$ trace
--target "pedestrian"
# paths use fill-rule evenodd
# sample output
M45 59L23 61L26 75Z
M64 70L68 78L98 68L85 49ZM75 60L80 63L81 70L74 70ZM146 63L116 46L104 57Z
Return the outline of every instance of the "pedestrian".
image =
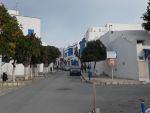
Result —
M91 80L92 74L91 64L89 62L87 69L88 67L88 74L89 80Z
M57 73L58 71L58 64L57 66Z
M83 67L84 69L83 64L83 62L81 65L81 72L83 72Z
M2 81L5 82L8 80L8 77L6 73L4 72L2 76Z
M85 62L84 65L84 70L86 74L86 69L87 67Z
M52 67L50 67L50 71L52 72Z

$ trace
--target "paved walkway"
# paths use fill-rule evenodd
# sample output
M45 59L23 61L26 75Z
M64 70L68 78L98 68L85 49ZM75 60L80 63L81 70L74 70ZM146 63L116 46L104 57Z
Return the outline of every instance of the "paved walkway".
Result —
M26 85L28 85L32 83L43 79L49 76L48 75L47 73L46 76L35 76L34 79L26 80L21 80L23 79L18 80L20 79L16 80L16 82L9 81L3 82L1 80L0 85L0 96L2 96L10 92L12 92L12 91L22 87Z
M83 75L81 78L81 80L89 83L93 83L97 85L133 85L144 84L142 82L135 80L124 79L118 78L114 78L112 81L111 77L105 76L96 76L92 78L91 77L91 81L90 79L89 81L88 74L86 73L81 74Z

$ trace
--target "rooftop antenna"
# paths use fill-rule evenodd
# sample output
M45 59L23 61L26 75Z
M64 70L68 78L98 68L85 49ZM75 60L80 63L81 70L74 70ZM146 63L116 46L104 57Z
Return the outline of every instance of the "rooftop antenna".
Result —
M18 7L19 3L18 0L16 2L16 7L15 11L16 9L16 15L18 11Z
M2 4L2 0L0 0L0 7Z

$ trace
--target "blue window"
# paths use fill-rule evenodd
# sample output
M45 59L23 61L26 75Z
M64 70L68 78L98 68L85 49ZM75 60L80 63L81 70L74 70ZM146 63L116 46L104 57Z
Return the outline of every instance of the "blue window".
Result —
M79 42L80 46L80 54L81 56L84 49L86 46L86 41L84 37L81 42L80 40L80 44Z
M69 48L68 51L68 56L72 56L73 54L73 48Z
M67 57L67 53L65 53L65 57Z
M28 35L30 35L34 34L34 29L28 29Z

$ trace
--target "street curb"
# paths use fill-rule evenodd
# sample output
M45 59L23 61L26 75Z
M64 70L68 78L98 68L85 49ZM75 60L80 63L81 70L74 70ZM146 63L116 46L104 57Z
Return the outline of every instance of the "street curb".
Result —
M6 87L10 88L8 87L14 87L25 86L33 83L37 81L41 80L45 78L45 76L37 76L32 79L19 81L13 82L12 81L0 82L0 88L8 88Z
M96 80L95 81L95 77L94 79L89 81L83 74L81 79L83 83L84 82L97 85L103 85L101 86L106 85L104 86L109 85L143 85L145 84L139 81L135 81L129 80L130 81L125 80L117 81L119 80L115 81L116 80L113 81L109 79L107 80L103 80L105 81L99 80L100 81Z

